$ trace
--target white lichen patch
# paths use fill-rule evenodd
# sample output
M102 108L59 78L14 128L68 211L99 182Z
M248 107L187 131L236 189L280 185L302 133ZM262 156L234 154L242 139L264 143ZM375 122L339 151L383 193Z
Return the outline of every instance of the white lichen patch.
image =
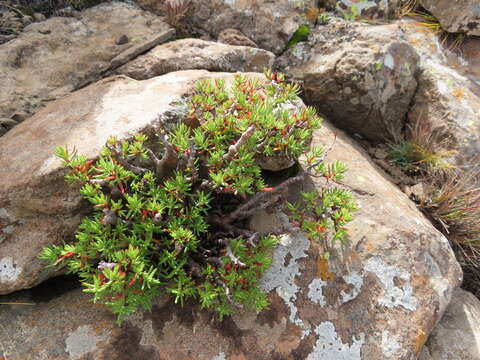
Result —
M410 280L411 275L404 269L386 264L380 257L372 257L365 266L365 271L374 273L383 285L384 293L378 300L379 304L390 308L400 306L412 311L416 310L418 299L414 296L412 287ZM396 287L394 280L396 278L400 279L404 283L401 285Z
M304 335L307 335L310 331L306 324L297 316L298 310L294 303L297 298L297 294L299 289L295 282L295 278L301 274L298 262L298 260L307 256L306 252L310 245L309 241L302 233L296 234L289 234L281 236L279 246L273 251L273 261L272 265L266 272L261 281L261 286L264 291L269 292L275 289L277 293L283 300L289 309L290 313L289 320L300 327L304 330Z
M62 165L62 161L54 155L52 155L46 159L42 164L39 170L39 175L42 175L50 173L53 170L61 167Z
M222 352L212 358L212 360L226 360L226 356L224 352Z
M137 327L141 329L142 336L140 341L140 345L145 346L156 346L156 339L152 321L150 320L145 320L142 312L138 311L138 312L132 314L127 317L127 319L132 325Z
M352 289L347 292L347 291L342 290L341 293L342 301L341 299L342 304L352 300L356 298L360 292L363 285L363 278L358 272L354 271L351 272L351 273L343 277L346 283L352 286Z
M382 334L381 348L384 356L386 360L387 359L393 357L401 348L401 346L399 342L397 337L391 334L387 331L383 331Z
M327 282L319 278L315 278L309 285L309 287L308 298L314 303L316 303L323 307L326 306L326 302L325 298L323 295L322 287L327 285Z
M392 70L393 70L395 66L395 62L393 56L389 53L387 53L384 59L384 65Z
M365 336L364 333L360 333L357 340L357 337L352 338L352 345L344 344L337 334L333 323L329 322L324 322L316 327L315 332L318 336L313 352L307 357L307 360L361 360L361 348L364 343Z
M92 351L96 349L98 343L104 340L106 338L103 336L98 336L92 327L88 325L83 325L78 327L75 331L70 334L65 341L66 346L65 350L69 355L71 359L78 359Z
M5 257L0 260L0 283L3 283L12 282L16 281L20 274L22 270L22 268L15 263L14 262L13 258L9 257Z
M10 219L10 215L5 208L0 208L0 218Z

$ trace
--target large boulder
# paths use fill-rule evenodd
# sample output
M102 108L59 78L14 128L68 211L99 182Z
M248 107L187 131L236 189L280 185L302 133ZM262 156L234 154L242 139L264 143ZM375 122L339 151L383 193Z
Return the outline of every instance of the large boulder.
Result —
M262 287L269 292L270 308L260 313L243 310L221 322L212 320L212 314L202 310L191 301L181 308L169 296L161 297L151 313L137 313L120 326L115 325L114 317L101 306L89 303L89 297L77 290L32 306L11 305L0 307L2 324L0 336L9 360L28 359L32 353L47 359L129 359L134 356L146 359L285 359L416 360L427 337L446 309L453 291L461 282L461 271L447 241L400 191L368 160L368 156L342 132L327 160L344 160L350 168L343 186L353 192L360 209L348 229L350 241L345 245L329 246L331 257L327 263L323 258L324 243L310 240L301 233L283 236L273 255L273 264L261 281ZM8 168L0 180L7 186L0 194L1 214L13 221L8 225L10 234L0 246L1 259L10 258L8 268L18 285L26 286L25 269L29 269L32 278L43 266L32 257L43 244L60 241L59 229L66 235L65 225L73 229L72 214L77 214L80 203L68 186L61 181L62 167L52 155L54 145L77 146L79 152L94 157L110 133L120 135L143 129L153 122L157 113L172 118L185 113L181 96L196 78L216 76L231 79L232 75L194 71L184 71L140 82L123 78L108 79L54 103L6 135L0 143L2 152L16 145L0 163ZM261 213L253 217L252 226L259 231L278 230L286 225L286 215ZM291 200L297 199L299 191L323 188L323 180L309 178L289 191ZM327 146L332 142L332 128L324 128L314 134L313 144ZM14 293L4 297L2 301L23 301ZM7 291L6 282L2 280L3 293ZM22 334L8 337L4 334Z
M455 1L443 0L421 0L420 2L422 6L438 19L443 29L449 32L456 33L464 33L473 36L480 36L480 7L477 0L459 0Z
M0 85L0 119L10 119L15 122L24 120L47 102L65 95L91 82L97 81L103 77L103 73L112 67L111 60L126 52L131 53L132 49L140 47L144 52L150 49L140 46L147 42L152 48L175 34L168 25L156 16L125 3L109 2L83 11L79 17L54 17L42 22L34 23L26 27L24 32L15 39L1 46L0 51L0 71L2 78ZM5 131L0 124L0 136ZM127 39L127 42L122 44L121 38ZM127 61L132 58L122 57Z
M204 77L220 77L233 81L233 74L211 73L204 71L184 71L170 74L141 82L122 76L108 78L49 104L43 109L0 138L0 211L0 294L34 286L53 274L45 268L45 263L36 258L43 245L61 243L72 238L81 218L85 213L78 191L63 180L64 171L60 161L54 156L55 146L66 146L70 149L76 148L79 153L91 158L98 156L107 139L113 135L120 139L146 129L161 116L166 120L176 121L188 111L184 97L193 91L193 82Z
M144 55L140 56L119 68L117 72L139 80L147 79L156 76L162 75L166 73L180 70L197 69L203 69L211 71L239 72L262 72L267 68L271 68L276 55L266 50L243 46L235 46L197 39L183 39L170 42L156 47Z
M472 294L458 288L453 294L452 300L439 324L436 327L429 337L425 347L430 358L426 357L429 360L441 360L445 359L452 360L476 360L480 359L480 300Z
M418 55L413 48L406 40L399 25L372 26L350 23L337 19L332 19L328 25L317 27L311 34L308 42L300 43L277 60L277 68L284 71L294 80L303 83L306 101L310 105L314 105L336 125L351 132L358 133L371 140L392 140L399 135L405 124L405 116L417 86Z
M240 31L257 44L261 48L271 51L276 54L283 52L287 43L298 27L307 21L305 15L307 8L315 8L315 1L311 0L292 1L288 0L273 1L269 0L230 0L226 1L220 0L197 0L192 2L193 7L189 21L198 30L216 39L223 30L232 28Z

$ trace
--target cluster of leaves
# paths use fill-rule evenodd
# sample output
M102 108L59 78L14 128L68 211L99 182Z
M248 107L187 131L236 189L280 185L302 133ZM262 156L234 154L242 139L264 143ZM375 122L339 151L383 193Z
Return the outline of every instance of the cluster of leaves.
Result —
M306 152L314 130L321 124L313 109L296 107L298 87L285 83L282 74L267 73L267 81L236 76L234 83L228 91L223 80L197 82L187 118L168 132L160 125L157 129L158 142L142 134L123 142L111 138L97 160L91 160L59 147L56 154L71 171L65 176L68 181L82 183L81 193L93 206L93 215L83 219L76 235L76 242L44 248L39 257L57 266L65 266L68 271L79 275L87 292L94 294L94 301L107 304L120 320L140 307L151 309L155 297L162 292L174 294L175 302L183 304L190 297L198 299L202 307L215 310L221 317L231 314L236 307L246 306L260 311L268 305L267 296L259 286L259 279L272 263L271 253L278 241L277 234L260 235L248 228L248 218L258 210L275 208L285 203L284 194L289 185L302 180L308 172L323 177L332 183L340 180L346 169L342 163L324 164L325 152L318 148L308 155L309 166L304 174L289 178L275 188L266 187L259 163L259 158L286 157L294 160ZM350 220L354 206L350 193L329 187L323 193L306 195L318 224L334 231L334 240L343 240L346 235L343 225ZM327 231L312 234L310 221L301 216L301 209L289 203L295 222L312 237L326 239Z

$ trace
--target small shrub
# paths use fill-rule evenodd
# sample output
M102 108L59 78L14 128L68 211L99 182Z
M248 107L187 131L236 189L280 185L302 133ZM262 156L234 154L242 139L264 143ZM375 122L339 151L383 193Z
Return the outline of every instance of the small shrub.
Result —
M111 138L97 160L89 160L60 146L57 153L69 170L65 180L82 183L81 194L93 205L93 214L83 219L75 236L77 242L44 248L40 256L54 266L65 266L68 271L79 275L87 293L93 293L94 301L104 303L117 315L119 321L139 307L150 309L154 298L161 292L173 293L176 303L183 304L187 298L196 298L202 307L215 310L220 318L243 306L259 310L268 306L267 295L259 288L259 278L272 263L271 253L278 240L278 234L261 235L248 228L249 217L260 209L277 209L285 205L285 192L289 186L303 180L307 174L324 177L327 183L320 193L304 193L313 215L302 215L299 206L287 204L293 214L292 232L299 226L312 238L327 241L346 241L345 225L350 219L355 206L350 193L334 188L346 170L345 165L338 162L327 166L323 160L327 152L317 147L307 154L308 165L305 172L287 179L274 188L268 187L263 178L258 158L284 156L295 160L308 149L313 130L321 124L313 108L294 110L299 87L284 83L282 74L267 73L268 80L249 79L238 75L229 91L222 80L197 82L190 103L190 113L186 119L169 130L160 124L155 132L159 142L142 134L122 142Z

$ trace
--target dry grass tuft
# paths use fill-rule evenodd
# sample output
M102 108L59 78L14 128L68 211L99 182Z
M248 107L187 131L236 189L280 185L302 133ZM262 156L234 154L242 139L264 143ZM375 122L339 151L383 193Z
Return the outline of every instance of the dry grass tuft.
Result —
M440 176L431 176L424 181L427 187L427 200L420 203L419 207L426 211L434 220L440 224L450 241L465 274L464 286L480 297L480 187L478 183L480 172L476 169L465 172L460 171L445 173Z
M182 21L188 14L192 7L192 0L165 0L163 6L164 11L166 16L166 22L173 27L178 28L181 26Z
M400 140L390 146L390 159L409 175L424 175L428 173L447 172L451 170L452 166L448 160L455 152L448 150L449 146L450 140L443 135L439 129L433 129L429 122L418 120L413 125L409 125L407 129L406 140Z
M443 232L449 240L459 262L464 270L465 278L463 287L480 297L480 169L472 163L466 171L452 164L447 160L454 155L453 151L445 150L451 148L450 139L444 136L440 128L435 129L427 122L420 120L409 126L406 136L407 140L399 141L395 144L391 145L389 158L407 174L416 177L417 181L423 184L423 190L422 198L418 199L418 207L424 211L432 220L439 230Z

